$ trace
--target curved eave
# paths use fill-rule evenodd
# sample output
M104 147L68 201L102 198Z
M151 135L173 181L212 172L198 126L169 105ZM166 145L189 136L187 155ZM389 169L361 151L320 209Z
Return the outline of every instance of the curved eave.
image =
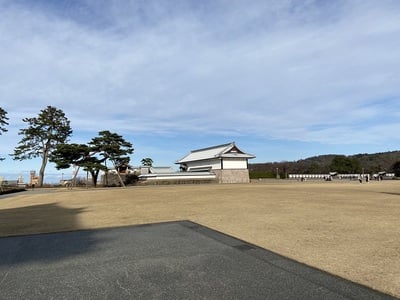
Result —
M243 158L250 159L255 158L255 156L250 154L237 154L227 153L229 154L224 154L219 157L226 158Z
M205 161L213 159L217 159L220 157L210 157L210 158L194 159L190 159L192 160L188 159L187 160L185 159L179 160L174 163L176 164L180 164L184 163L193 162Z
M248 154L231 154L227 153L229 154L225 154L212 157L208 158L193 160L179 160L174 163L177 164L181 164L191 162L197 162L210 160L214 159L229 158L235 158L252 159L256 157L256 156Z

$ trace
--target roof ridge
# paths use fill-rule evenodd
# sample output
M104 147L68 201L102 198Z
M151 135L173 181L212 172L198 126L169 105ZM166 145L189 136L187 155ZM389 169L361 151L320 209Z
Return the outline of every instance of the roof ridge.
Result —
M223 144L215 146L212 146L204 148L193 150L192 149L191 153L199 152L201 151L213 149L223 147L227 147L233 145L231 146L235 145L235 142L231 142L229 143Z

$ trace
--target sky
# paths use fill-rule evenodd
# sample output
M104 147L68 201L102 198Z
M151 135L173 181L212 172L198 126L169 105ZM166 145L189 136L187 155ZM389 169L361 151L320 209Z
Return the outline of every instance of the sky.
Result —
M325 1L319 0L201 0L154 1L150 0L0 0L0 106L8 112L8 131L0 136L0 157L7 158L0 163L0 175L11 180L22 174L27 182L29 170L40 170L40 160L14 161L9 155L21 139L19 130L28 126L22 119L37 116L41 110L50 105L62 110L70 121L73 132L69 142L87 143L103 129L118 133L133 144L135 150L130 163L137 167L143 158L152 157L155 166L174 166L176 161L194 149L234 142L242 150L257 156L250 163L297 160L318 155L371 153L400 150L400 0L378 0ZM56 181L61 177L70 177L71 170L57 171L51 163L46 168L45 182Z

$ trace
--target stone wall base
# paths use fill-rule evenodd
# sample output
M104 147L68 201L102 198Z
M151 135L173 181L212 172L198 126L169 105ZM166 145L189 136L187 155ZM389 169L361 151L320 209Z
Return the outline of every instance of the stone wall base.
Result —
M216 175L219 183L248 183L250 182L248 169L224 169L222 170L212 170Z

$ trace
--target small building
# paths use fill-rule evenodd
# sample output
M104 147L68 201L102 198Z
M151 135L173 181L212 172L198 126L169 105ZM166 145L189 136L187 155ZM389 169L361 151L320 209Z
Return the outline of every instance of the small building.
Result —
M255 156L244 152L238 148L234 142L231 143L205 148L192 151L184 157L176 162L180 167L181 172L210 172L215 173L219 183L250 183L248 167L248 160L256 157Z
M33 170L31 170L30 173L30 179L29 186L31 187L35 187L35 185L38 185L39 177L40 176L36 176L36 172Z

